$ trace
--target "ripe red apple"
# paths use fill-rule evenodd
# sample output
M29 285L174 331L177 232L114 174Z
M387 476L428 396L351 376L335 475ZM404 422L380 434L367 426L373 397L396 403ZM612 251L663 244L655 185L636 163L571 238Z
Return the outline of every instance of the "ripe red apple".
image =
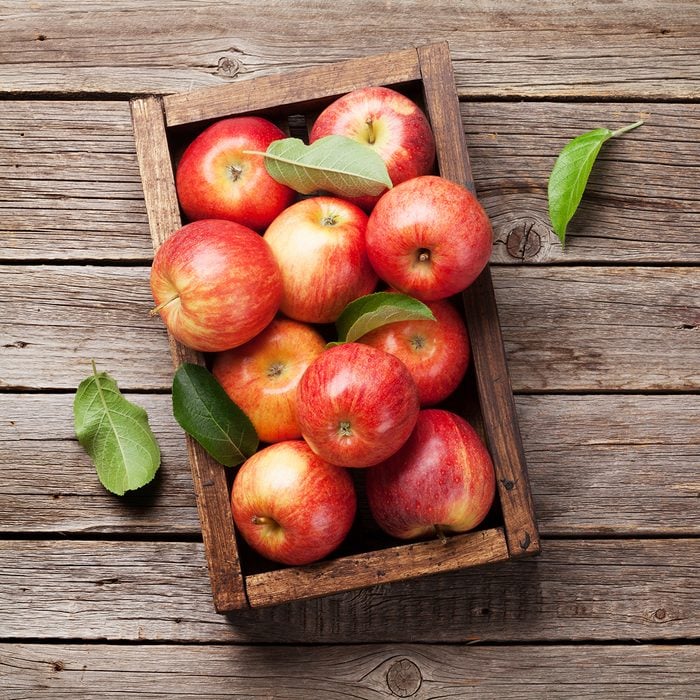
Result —
M419 410L418 393L410 374L401 361L386 352L359 343L348 343L328 349L308 367L299 384L296 400L297 419L303 436L313 451L331 463L349 467L366 467L382 462L402 446L413 430Z
M435 154L435 146L433 134L426 116L414 102L397 91L384 87L367 87L355 90L341 97L329 105L318 117L310 133L311 142L328 135L335 134L347 136L373 148L385 162L390 179L394 185L418 176L428 174L431 170ZM378 200L377 196L365 196L352 200L369 211Z
M492 229L487 215L473 194L463 187L441 177L423 176L404 182L383 195L370 216L366 235L367 249L370 261L379 277L398 290L424 301L431 301L445 298L463 290L473 282L487 264L492 249Z
M269 324L278 309L282 293L281 277L276 261L265 241L252 230L234 222L218 220L202 220L184 226L167 239L156 252L151 269L151 287L158 311L172 335L182 343L196 350L214 352L235 347L247 342Z
M282 274L283 288L281 311L293 319L315 323L334 322L347 304L358 297L372 292L377 282L377 278L368 260L365 243L367 216L360 208L349 202L335 197L315 197L300 201L283 211L266 230L264 237L275 255Z
M380 327L361 337L360 342L385 351L400 359L407 367L417 386L421 406L428 406L436 404L448 397L457 387L465 374L470 356L470 345L463 319L448 300L427 303L436 320L413 320L390 323Z
M421 410L414 432L402 448L385 462L367 471L366 478L366 490L371 511L379 527L394 537L409 539L442 532L465 532L477 526L489 512L495 495L495 472L489 453L474 429L462 418L454 413L437 409Z
M216 354L213 361L212 372L229 396L249 417L262 441L271 443L300 437L301 433L296 419L295 400L297 386L308 365L325 350L325 341L321 335L307 325L283 318L273 320L267 328L245 345Z
M240 533L252 548L269 559L289 565L307 564L322 558L334 550L346 536L352 524L356 508L356 499L352 481L346 471L325 461L313 453L302 440L277 443L258 452L248 459L239 470L234 481L231 498L233 516Z
M185 151L177 167L176 186L179 202L185 214L190 220L209 219L228 219L261 232L296 196L292 189L275 181L267 172L263 157L245 151L265 152L270 142L287 137L285 133L268 120L258 117L246 116L220 120L211 125L195 138Z

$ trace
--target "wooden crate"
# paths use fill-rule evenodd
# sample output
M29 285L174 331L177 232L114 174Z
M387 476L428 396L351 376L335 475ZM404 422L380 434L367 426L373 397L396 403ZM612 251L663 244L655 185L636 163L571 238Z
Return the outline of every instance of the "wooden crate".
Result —
M189 436L187 443L215 606L218 612L265 606L510 559L539 553L539 540L489 268L461 295L472 346L472 369L456 398L459 410L482 430L494 462L498 486L496 503L485 523L477 531L449 537L445 544L438 540L405 543L357 531L333 558L302 567L285 567L261 562L237 536L229 504L230 472L216 462ZM174 186L173 163L187 142L214 119L241 114L260 114L285 125L310 123L316 113L338 96L362 86L386 85L403 92L424 106L435 135L439 175L473 188L448 46L441 43L289 73L159 98L135 99L131 104L135 139L154 249L183 224ZM204 357L169 338L175 366L183 362L204 363Z

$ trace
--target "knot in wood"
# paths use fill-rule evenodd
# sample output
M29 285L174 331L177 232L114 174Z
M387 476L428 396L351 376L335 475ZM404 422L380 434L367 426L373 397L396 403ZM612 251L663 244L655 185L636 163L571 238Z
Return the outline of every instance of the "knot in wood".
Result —
M217 67L217 73L226 77L233 78L239 74L241 70L241 64L238 59L224 56L219 59Z
M394 662L387 672L386 681L389 689L393 695L403 698L409 697L415 694L421 686L422 682L422 675L417 665L407 658L403 658Z
M525 221L513 228L508 234L506 240L506 248L509 255L513 258L523 261L533 259L540 251L542 247L542 239L535 227L537 222L531 221Z

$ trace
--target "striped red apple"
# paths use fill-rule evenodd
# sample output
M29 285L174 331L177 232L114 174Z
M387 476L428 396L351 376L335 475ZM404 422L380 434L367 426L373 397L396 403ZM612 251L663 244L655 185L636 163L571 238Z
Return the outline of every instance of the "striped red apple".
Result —
M281 213L266 230L264 237L276 258L282 274L283 292L280 310L290 318L313 323L327 323L335 321L347 304L358 297L372 292L377 282L377 277L368 260L365 242L367 216L360 208L349 202L336 197L313 197L298 202Z
M239 346L249 341L268 325L277 312L282 295L281 275L275 259L265 241L252 230L234 222L219 220L202 220L184 226L167 239L156 252L152 265L150 279L155 308L174 337L188 347L205 352L215 352Z
M249 545L268 559L290 565L302 565L321 559L338 547L350 530L356 510L356 499L353 485L347 471L327 462L312 452L302 440L279 442L258 452L244 463L235 477L231 495L232 511L237 528Z
M295 400L298 383L309 365L324 351L325 341L321 335L308 325L283 318L275 318L267 328L245 345L219 353L213 359L212 372L229 396L249 417L261 441L270 443L301 437L296 415Z
M427 409L420 412L414 432L402 448L382 464L367 470L366 489L372 515L381 528L394 537L408 539L450 532L465 532L478 526L489 512L495 496L495 472L489 453L476 432L462 417L448 411L437 409Z

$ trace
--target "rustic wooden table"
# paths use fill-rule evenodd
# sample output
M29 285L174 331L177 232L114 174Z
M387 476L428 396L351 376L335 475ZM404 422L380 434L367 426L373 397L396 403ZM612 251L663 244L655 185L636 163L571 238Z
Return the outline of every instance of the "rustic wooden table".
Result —
M432 2L222 2L175 0L87 2L9 0L0 4L0 538L0 698L114 697L377 698L699 697L700 434L700 190L700 6L694 0L575 3ZM171 365L163 324L149 319L148 268L152 254L128 106L132 95L171 93L445 39L450 42L476 186L494 224L493 276L543 541L541 557L221 618L213 609L182 434L170 414ZM149 411L165 457L154 485L121 499L104 492L73 435L71 407L74 388L89 371L91 358ZM546 211L546 181L556 153L571 136L599 125L617 127L643 117L646 125L606 145L564 252L549 229Z

